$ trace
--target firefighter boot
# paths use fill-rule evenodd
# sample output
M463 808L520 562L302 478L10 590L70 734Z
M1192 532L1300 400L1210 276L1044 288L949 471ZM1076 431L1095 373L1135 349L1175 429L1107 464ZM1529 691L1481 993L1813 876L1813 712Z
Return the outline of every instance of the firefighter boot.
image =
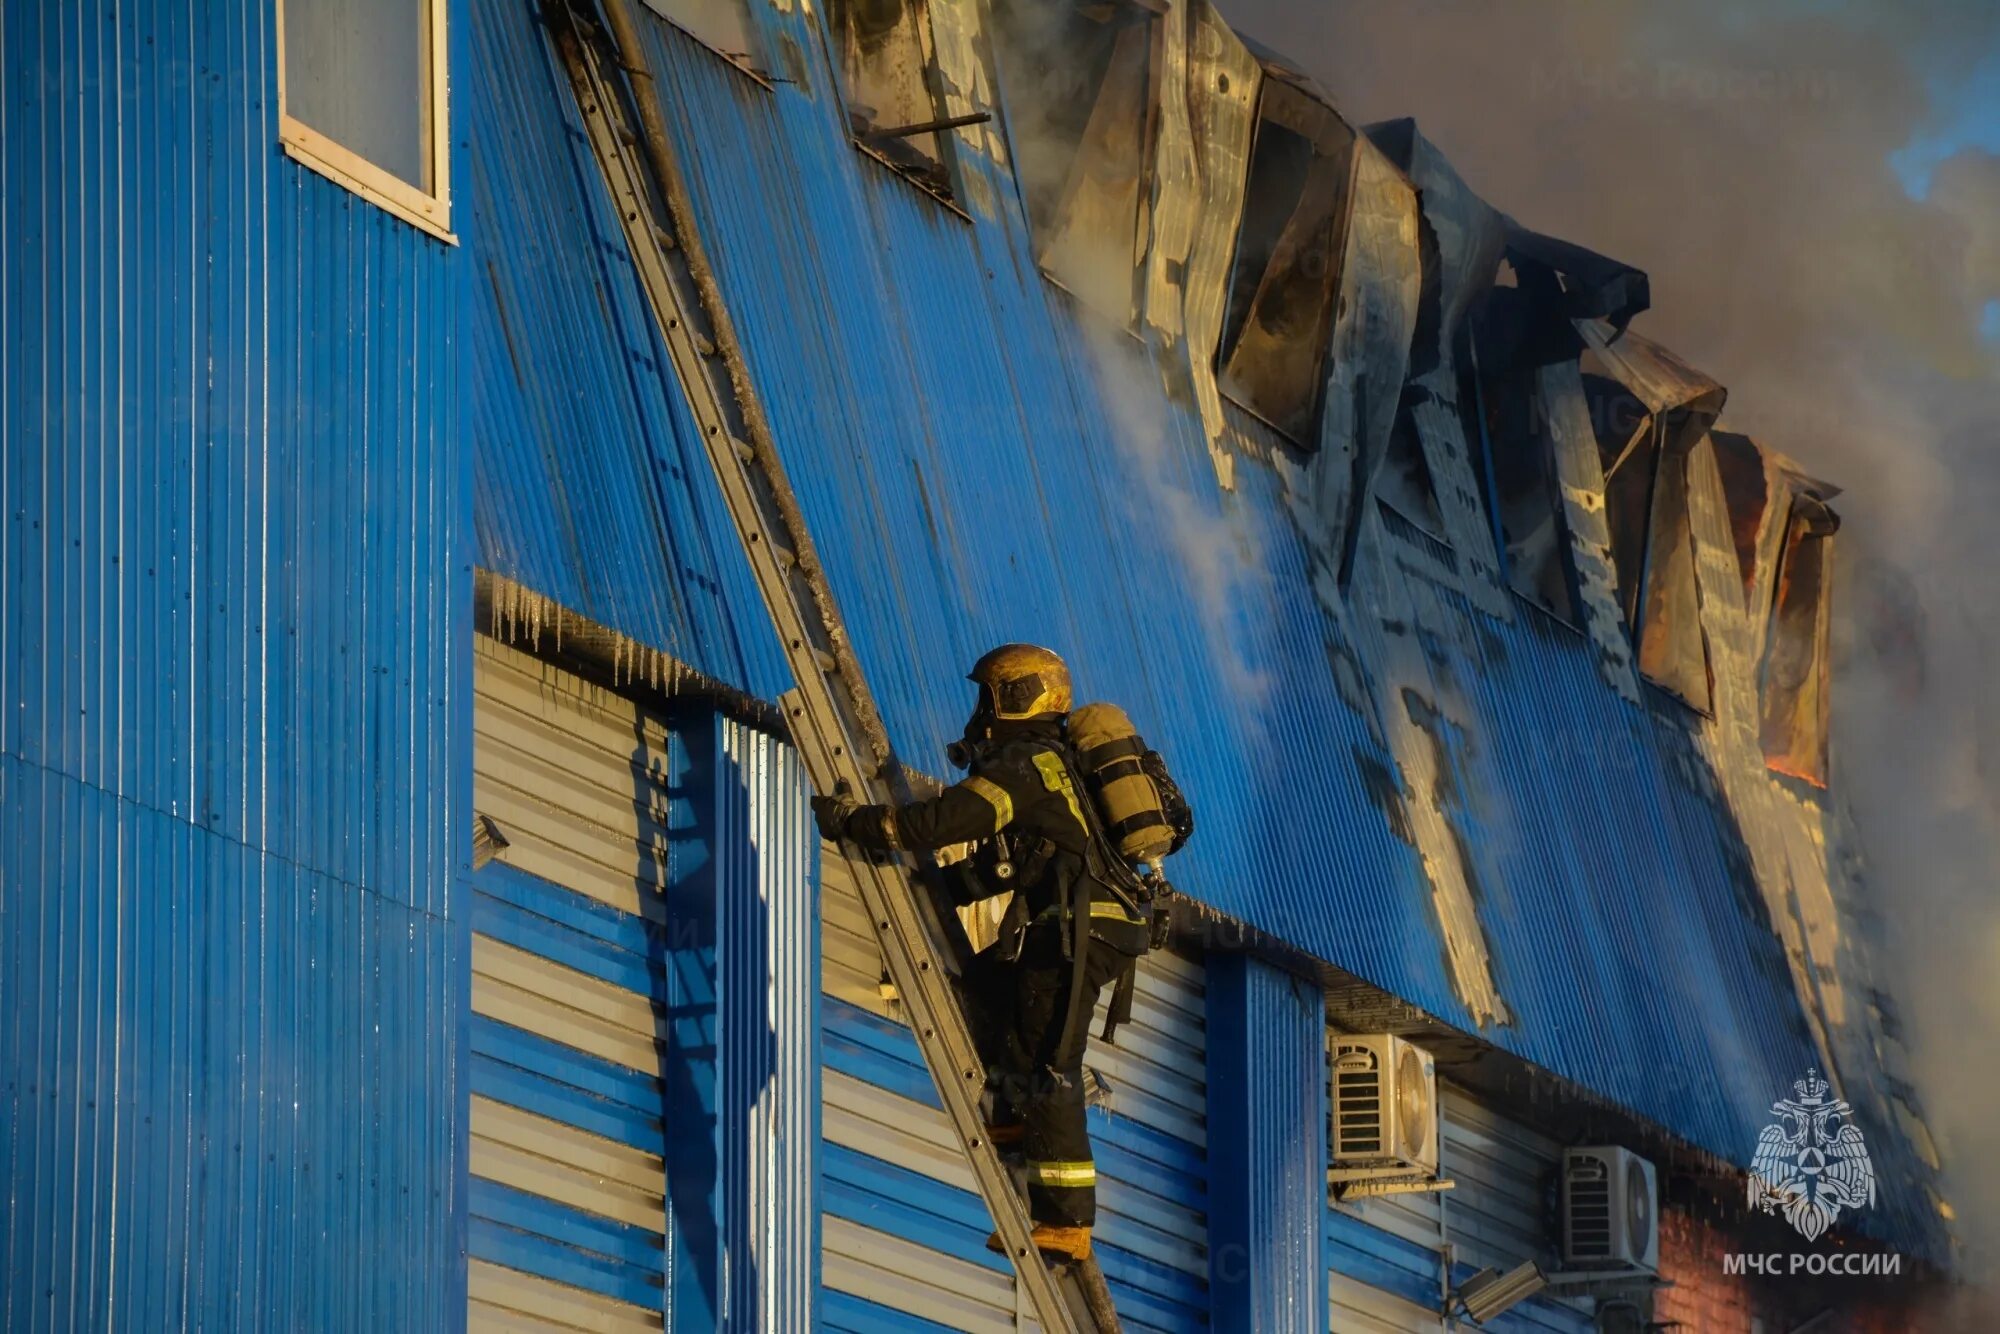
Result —
M1031 1235L1036 1248L1048 1262L1079 1262L1090 1257L1092 1228L1036 1223ZM989 1249L1002 1254L1006 1253L1005 1244L997 1231L988 1236L986 1244Z

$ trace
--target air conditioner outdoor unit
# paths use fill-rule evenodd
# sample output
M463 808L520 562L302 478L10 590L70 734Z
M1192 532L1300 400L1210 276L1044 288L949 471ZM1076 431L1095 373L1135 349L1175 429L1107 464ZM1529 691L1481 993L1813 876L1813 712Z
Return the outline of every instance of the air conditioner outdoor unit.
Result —
M1430 1054L1395 1035L1333 1035L1331 1042L1331 1080L1330 1177L1336 1181L1356 1182L1382 1178L1436 1178L1439 1165L1439 1119L1434 1060Z
M1563 1237L1565 1266L1580 1271L1658 1271L1658 1197L1655 1165L1627 1149L1613 1146L1585 1146L1565 1150L1563 1180Z

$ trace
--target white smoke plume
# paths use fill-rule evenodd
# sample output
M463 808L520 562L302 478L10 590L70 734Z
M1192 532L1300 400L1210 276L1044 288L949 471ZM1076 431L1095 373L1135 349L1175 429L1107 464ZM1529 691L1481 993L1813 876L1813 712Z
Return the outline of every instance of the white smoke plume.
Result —
M1128 510L1122 519L1166 536L1180 568L1161 572L1162 591L1186 600L1196 612L1208 651L1246 718L1254 721L1272 686L1268 672L1246 652L1257 607L1268 601L1270 577L1261 552L1241 528L1230 523L1218 497L1207 454L1173 439L1160 379L1140 342L1099 318L1083 319L1100 400L1109 413L1108 427L1120 451ZM1200 474L1189 476L1190 463Z
M1205 449L1174 433L1187 428L1169 415L1161 374L1146 343L1118 325L1140 302L1140 160L1145 148L1133 112L1149 94L1144 28L1123 21L1102 27L1061 6L1013 0L999 5L994 39L1008 119L1008 138L1037 228L1037 258L1075 300L1105 425L1118 451L1124 510L1110 519L1166 538L1178 568L1158 571L1158 597L1186 603L1196 614L1209 655L1252 720L1272 684L1249 650L1258 606L1268 601L1269 575L1251 537L1229 522ZM1071 49L1079 40L1107 42L1102 63ZM1125 189L1131 219L1122 228L1113 203ZM1065 228L1071 208L1082 210L1077 225ZM1093 170L1079 171L1079 158L1092 154Z

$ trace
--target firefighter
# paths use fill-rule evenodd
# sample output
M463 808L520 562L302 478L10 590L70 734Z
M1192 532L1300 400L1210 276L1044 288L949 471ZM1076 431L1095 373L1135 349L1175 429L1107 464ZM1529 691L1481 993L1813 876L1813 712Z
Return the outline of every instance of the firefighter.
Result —
M859 806L844 797L816 797L812 804L822 834L873 849L920 851L977 842L976 887L961 894L966 901L1014 890L998 941L975 957L967 973L968 1015L989 1069L995 1109L988 1131L996 1145L1018 1144L1025 1155L1034 1243L1046 1256L1077 1261L1089 1255L1095 1208L1095 1167L1086 1125L1082 1058L1098 993L1146 950L1150 935L1148 907L1117 887L1069 763L1063 732L1072 696L1068 670L1055 652L1031 645L1009 643L980 658L968 677L979 687L978 701L953 758L969 770L966 778L934 798L899 806Z

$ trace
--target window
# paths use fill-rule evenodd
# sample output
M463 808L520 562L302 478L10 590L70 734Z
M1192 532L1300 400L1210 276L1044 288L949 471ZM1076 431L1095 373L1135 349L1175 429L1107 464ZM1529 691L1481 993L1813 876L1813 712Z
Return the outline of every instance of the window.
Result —
M1298 444L1313 445L1325 380L1324 362L1332 325L1344 218L1353 167L1354 131L1330 109L1281 79L1267 78L1262 91L1219 355L1223 391Z
M754 74L758 73L752 58L752 45L748 15L743 0L643 0L647 7L738 67Z
M1662 448L1658 454L1650 509L1648 546L1638 618L1638 664L1641 674L1675 694L1697 710L1708 712L1712 704L1712 687L1705 631L1701 621L1694 546L1688 502L1688 452L1678 448ZM1671 413L1661 427L1664 439L1674 438Z
M931 55L928 28L920 0L826 0L826 20L852 133L858 142L936 193L948 195L950 188L939 131L913 128L934 125L940 118L929 77Z
M444 0L278 0L280 139L288 155L428 232L448 238Z
M1473 311L1459 365L1464 383L1460 400L1474 408L1474 446L1482 463L1507 576L1513 591L1567 623L1577 624L1578 616L1571 585L1567 530L1562 519L1561 491L1538 385L1539 368L1546 360L1569 353L1565 345L1548 337L1536 289L1516 286L1514 270L1505 268L1498 284Z
M1436 489L1424 450L1411 399L1416 390L1408 390L1399 408L1388 445L1375 479L1375 491L1377 499L1433 536L1444 534L1445 527L1436 497Z
M1759 537L1770 500L1770 489L1762 450L1749 437L1715 428L1709 435L1726 502L1732 539L1746 596L1751 591L1755 578Z
M1606 518L1621 605L1635 638L1640 673L1704 713L1712 706L1706 636L1702 627L1687 492L1688 453L1712 417L1685 406L1653 413L1623 385L1606 373L1597 356L1586 351L1584 380L1604 474Z
M1828 782L1829 662L1832 545L1839 518L1821 499L1802 493L1794 500L1782 549L1763 668L1761 739L1768 768L1824 788Z
M1586 371L1583 379L1598 443L1605 492L1606 518L1619 594L1619 604L1629 625L1637 626L1639 618L1639 593L1653 485L1660 453L1656 424L1643 405L1607 376Z
M1156 73L1161 35L1158 16L1148 9L1121 3L1049 5L1045 0L1013 0L996 8L1001 73L1010 142L1042 270L1086 305L1130 328L1137 323L1148 238L1149 171L1157 120Z

